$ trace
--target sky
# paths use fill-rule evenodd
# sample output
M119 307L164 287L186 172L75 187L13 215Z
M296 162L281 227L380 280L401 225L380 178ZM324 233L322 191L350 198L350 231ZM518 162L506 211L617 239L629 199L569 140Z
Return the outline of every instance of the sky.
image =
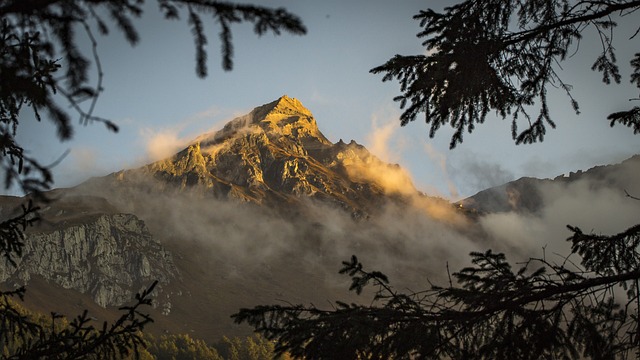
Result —
M356 140L383 160L399 164L412 174L415 186L426 193L456 200L472 195L480 190L525 176L549 178L598 165L619 162L639 152L639 137L626 127L609 128L606 115L636 105L628 99L638 97L638 89L629 84L629 60L638 47L640 35L630 40L638 15L631 15L619 21L615 44L623 78L622 85L602 85L601 75L590 70L597 53L599 41L594 33L587 31L576 55L561 65L564 81L574 86L573 95L582 107L580 116L573 113L568 98L560 93L551 93L551 114L559 127L549 130L543 143L516 146L511 138L510 121L491 116L471 134L465 134L464 143L453 150L447 149L452 132L450 128L441 129L432 140L428 135L429 127L419 120L402 127L398 120L401 111L392 98L400 93L397 82L381 82L382 76L368 73L370 69L383 63L396 54L410 55L426 53L417 34L421 29L412 16L427 8L440 10L452 1L308 0L260 0L259 5L285 8L301 18L308 30L307 35L256 36L248 23L233 26L234 67L231 72L222 71L216 27L212 20L205 26L209 39L208 77L200 80L195 73L195 50L186 20L169 22L162 19L153 1L147 1L145 14L136 24L142 41L132 48L115 28L108 37L98 36L98 51L104 75L104 90L99 99L94 114L114 121L121 129L116 135L100 124L78 125L73 140L59 143L49 123L37 123L27 113L23 116L17 139L43 164L58 163L53 169L56 187L71 187L93 176L102 176L121 169L137 167L171 154L200 134L221 128L228 121L285 94L298 99L313 113L321 131L333 142ZM81 40L88 55L90 50L86 39Z

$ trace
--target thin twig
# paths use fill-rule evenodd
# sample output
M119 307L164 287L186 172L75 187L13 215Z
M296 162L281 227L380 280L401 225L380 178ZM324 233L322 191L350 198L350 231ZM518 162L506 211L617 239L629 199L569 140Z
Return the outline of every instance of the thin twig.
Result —
M626 195L626 197L628 197L632 199L640 201L640 198L633 196L628 193L626 189L624 191Z

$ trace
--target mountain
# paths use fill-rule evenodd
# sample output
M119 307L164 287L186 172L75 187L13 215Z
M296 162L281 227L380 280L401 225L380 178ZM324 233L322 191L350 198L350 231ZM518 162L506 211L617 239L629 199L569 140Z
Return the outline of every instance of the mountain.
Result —
M640 191L638 187L640 174L640 155L636 155L618 164L603 165L594 167L585 171L581 170L564 175L560 175L552 179L541 179L526 177L495 187L483 190L474 195L459 202L458 205L475 212L484 213L509 212L511 211L529 213L537 213L545 206L545 194L550 193L550 187L560 187L562 191L568 191L570 187L580 183L588 184L588 190L593 191L605 188L613 188L621 193L625 191L633 193Z
M153 333L188 333L211 342L226 336L249 334L250 328L233 325L229 316L240 308L277 302L329 304L334 300L368 303L371 298L348 293L349 280L337 273L340 263L355 254L372 269L383 271L399 289L422 289L428 281L444 285L449 281L448 270L464 267L467 253L496 245L490 214L528 213L533 216L524 220L532 222L548 201L547 191L568 191L581 181L591 186L622 186L638 194L638 156L621 166L606 167L552 180L523 179L478 193L456 204L418 192L407 173L397 165L384 163L355 141L333 143L321 133L314 115L297 100L284 96L227 123L221 130L197 137L175 155L143 166L91 179L73 188L54 190L47 195L55 201L42 205L42 222L27 232L24 254L16 269L6 262L0 263L0 288L28 284L27 305L36 310L74 315L86 308L100 320L113 318L119 307L144 286L157 279L161 282L155 293L154 324L148 328ZM10 217L25 199L0 196L0 220Z
M48 194L55 200L38 211L44 220L36 228L28 228L21 257L15 257L16 267L4 260L0 265L0 283L13 286L28 284L35 277L66 289L72 289L90 296L95 303L102 307L122 305L131 300L137 291L155 280L160 281L156 291L162 295L164 285L179 278L179 273L173 262L172 255L152 236L144 222L134 215L120 213L103 198L65 194L58 190ZM6 197L0 200L0 218L15 217L19 199ZM161 307L170 308L170 302L160 301L155 304Z
M248 114L230 121L218 132L202 135L173 157L158 161L138 169L120 171L105 178L93 180L99 188L133 189L137 191L149 184L149 177L155 180L150 188L177 191L189 189L220 199L234 199L272 207L282 208L284 204L294 204L303 199L334 204L350 212L356 217L364 216L378 208L391 197L400 194L418 194L409 177L399 166L384 163L354 141L347 144L341 140L333 145L321 132L313 115L299 101L286 95L273 102L256 108Z
M455 207L442 199L429 197L417 191L407 173L397 165L384 163L355 141L331 143L321 132L312 113L296 99L284 96L229 122L219 131L197 137L174 156L142 166L91 179L73 188L56 190L48 194L54 200L40 211L44 221L28 232L24 254L16 269L7 263L0 264L0 282L9 287L23 284L40 297L55 297L54 293L64 293L67 301L56 302L56 311L70 315L78 311L77 304L97 303L88 307L107 318L146 284L158 278L154 331L194 332L207 339L248 331L231 326L229 316L241 306L252 306L258 302L272 302L274 298L322 302L332 298L343 298L344 279L336 275L337 265L352 254L378 256L378 249L387 248L385 257L401 256L412 250L403 244L425 230L398 228L396 218L408 208L419 207L414 217L430 216L444 222L455 232ZM0 198L1 217L6 218L22 199ZM47 312L52 310L44 299L32 298L30 305Z

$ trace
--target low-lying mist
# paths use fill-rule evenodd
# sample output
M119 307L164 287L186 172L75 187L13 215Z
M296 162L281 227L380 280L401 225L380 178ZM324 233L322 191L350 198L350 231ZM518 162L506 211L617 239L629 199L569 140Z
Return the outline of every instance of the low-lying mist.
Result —
M542 195L542 207L533 213L516 211L480 215L474 220L467 219L462 212L453 212L451 207L435 200L417 195L411 201L401 204L391 202L367 219L355 220L345 211L326 204L302 199L297 211L276 211L250 203L222 200L189 191L160 191L120 193L108 188L92 189L124 212L134 213L146 222L155 236L169 247L177 246L185 259L197 253L199 259L209 259L207 263L193 266L213 266L226 277L241 276L245 278L256 272L272 271L278 265L278 272L315 274L318 288L344 286L349 279L336 275L341 263L355 253L368 269L383 271L396 286L418 290L429 287L429 282L444 285L447 281L447 265L452 273L469 264L469 252L491 249L495 252L505 252L512 263L524 262L531 257L546 256L547 260L560 262L569 253L570 245L566 240L570 233L566 225L578 226L585 232L608 234L620 232L639 222L640 202L625 195L625 190L632 194L640 194L640 172L636 165L611 173L607 179L595 181L585 178L571 182L540 182L536 191ZM439 218L430 214L440 208L448 214ZM155 186L151 183L144 185L152 190ZM288 280L273 278L274 282Z
M621 232L634 225L640 223L640 202L627 196L624 190L636 194L640 192L640 169L636 168L636 173L621 174L609 185L585 179L581 179L570 183L548 182L539 184L537 191L542 197L542 208L534 213L505 212L482 216L479 220L479 224L489 236L495 249L506 253L510 253L521 259L532 256L543 257L543 249L548 259L555 254L558 259L569 254L571 245L566 239L572 234L565 226L570 225L579 227L586 233L594 233L607 235Z
M468 252L482 250L461 224L469 222L447 205L449 221L437 220L427 214L444 205L425 198L419 199L404 207L391 203L367 219L355 220L349 212L329 204L301 198L295 210L287 209L274 210L253 204L204 196L201 191L126 192L119 193L104 189L93 189L123 212L133 213L145 221L154 235L165 245L178 245L186 258L192 248L201 258L205 251L221 270L229 273L259 271L269 264L287 263L303 265L307 271L319 274L332 286L346 280L336 274L342 262L355 254L371 269L381 270L396 279L422 279L445 272L447 262L456 263L465 259ZM292 265L291 272L301 271ZM458 221L452 221L451 216L459 217ZM145 187L153 189L153 185L145 184Z

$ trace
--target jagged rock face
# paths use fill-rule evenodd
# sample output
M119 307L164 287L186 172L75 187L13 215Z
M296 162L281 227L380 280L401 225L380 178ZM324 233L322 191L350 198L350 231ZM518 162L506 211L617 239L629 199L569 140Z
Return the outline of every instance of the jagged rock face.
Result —
M17 266L13 266L4 260L0 265L0 281L20 285L27 284L33 276L39 276L66 289L72 289L91 295L96 303L102 306L119 306L132 300L135 293L155 280L159 281L161 293L162 286L178 276L172 257L158 242L154 240L143 222L133 215L125 214L102 214L83 219L83 223L67 226L61 224L54 230L27 234L22 257L16 259ZM168 304L157 304L164 307Z
M142 174L152 175L163 186L168 185L182 189L188 188L195 189L223 198L233 198L270 206L295 202L304 197L335 203L355 214L367 213L388 195L397 192L382 181L390 173L403 174L403 192L417 192L406 174L400 172L397 166L383 163L364 148L354 142L347 144L341 140L335 144L331 143L320 131L312 114L298 100L285 96L273 102L259 107L248 114L230 121L218 132L201 136L185 149L171 158L156 162L139 169L119 172L112 177L120 188L127 187L139 180Z

